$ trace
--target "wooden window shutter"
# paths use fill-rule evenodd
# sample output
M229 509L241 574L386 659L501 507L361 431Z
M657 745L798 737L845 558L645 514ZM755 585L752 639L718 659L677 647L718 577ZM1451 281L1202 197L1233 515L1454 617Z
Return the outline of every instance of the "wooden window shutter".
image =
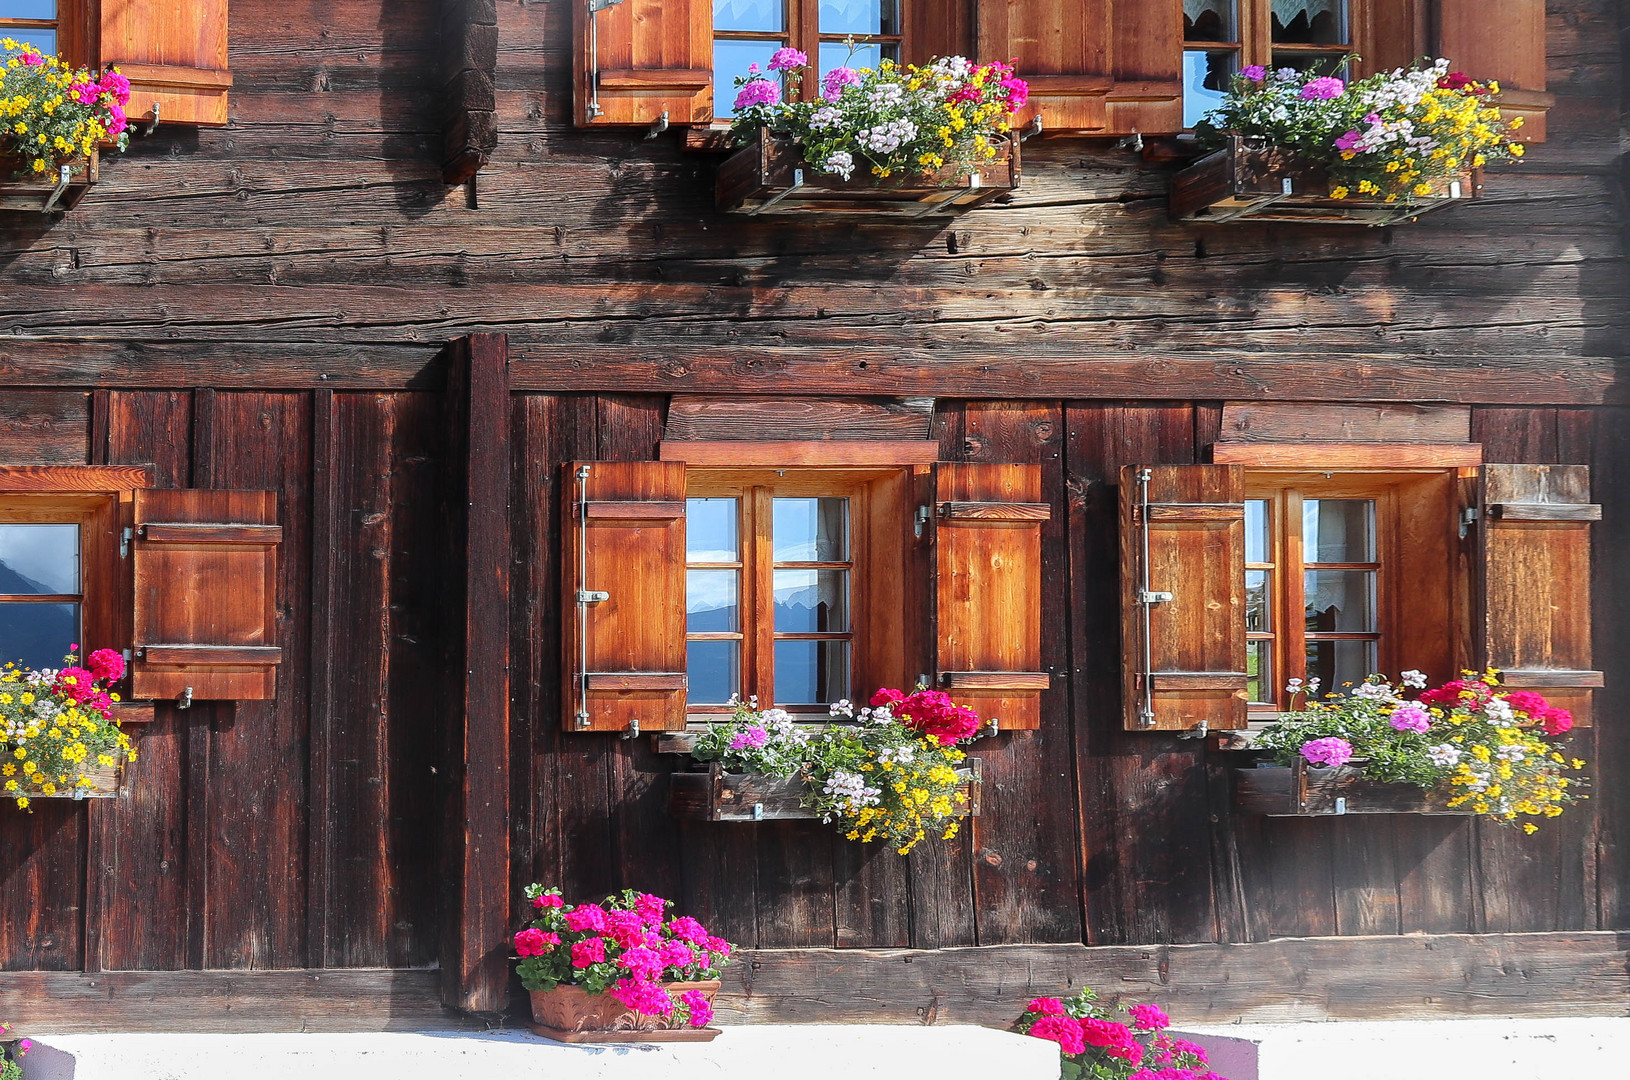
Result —
M590 10L606 0L574 0L574 115L577 125L651 125L666 114L672 124L711 123L714 111L712 56L713 7L709 0L613 0L613 5ZM733 94L731 87L721 87L718 94Z
M574 731L677 730L686 726L686 466L679 462L568 462L563 473L562 641L566 691L563 695L565 728ZM590 597L582 606L575 602L580 588Z
M1247 725L1244 471L1240 465L1189 465L1183 466L1123 467L1120 479L1123 689L1123 721L1128 730L1238 729ZM1152 602L1140 603L1139 593L1147 587ZM1147 473L1146 494L1139 477ZM1147 549L1147 576L1142 572Z
M99 56L103 67L116 65L131 82L131 97L127 110L132 118L152 118L156 102L161 122L203 126L223 126L228 122L227 94L233 80L228 69L228 0L101 0Z
M137 698L192 698L207 700L257 700L273 698L281 649L276 646L277 552L281 539L275 492L224 490L137 490L134 495L133 577L134 657L131 694Z
M1482 467L1478 635L1481 641L1480 662L1501 671L1507 687L1536 690L1554 703L1573 712L1578 725L1590 724L1591 687L1603 686L1602 672L1592 669L1590 566L1590 523L1601 518L1601 507L1590 502L1588 465L1487 464Z
M1435 48L1431 55L1448 58L1452 68L1481 81L1496 80L1500 83L1500 105L1507 117L1521 116L1525 123L1518 133L1524 142L1544 142L1546 112L1555 99L1546 92L1546 61L1545 4L1540 0L1437 0L1435 16Z
M1041 526L1050 516L1050 506L1042 500L1041 467L1028 464L972 464L940 462L936 467L936 659L939 684L959 702L977 710L983 719L996 719L1001 729L1034 729L1040 727L1040 693L1050 685L1050 675L1042 669L1040 630L1041 586Z
M1111 74L1114 81L1107 98L1108 134L1171 134L1183 131L1182 72L1183 9L1181 0L1120 0L1114 6Z
M1012 120L1016 129L1024 127L1039 113L1046 131L1061 133L1104 133L1107 125L1106 97L1111 85L1111 0L976 0L976 59L981 62L996 60L1013 63L1019 76L1030 85L1029 105ZM1182 31L1179 17L1172 32L1174 43Z

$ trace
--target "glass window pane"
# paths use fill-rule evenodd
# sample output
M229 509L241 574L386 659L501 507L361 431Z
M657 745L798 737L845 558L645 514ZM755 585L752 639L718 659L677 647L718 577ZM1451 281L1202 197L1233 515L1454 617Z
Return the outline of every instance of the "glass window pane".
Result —
M1376 642L1363 640L1342 640L1338 641L1308 641L1307 646L1307 675L1321 680L1320 695L1329 692L1344 693L1374 672L1376 668Z
M9 523L0 525L0 594L25 595L70 595L80 593L79 525L75 524L57 524Z
M780 39L752 40L736 40L716 39L714 43L715 114L719 116L731 116L737 91L734 82L737 77L746 78L750 64L758 63L760 71L768 71L769 58L785 43Z
M840 562L848 560L848 500L843 498L777 498L773 499L772 526L774 557L776 562Z
M687 642L688 703L700 705L723 705L740 692L739 642L732 640L710 640Z
M1272 669L1272 642L1264 640L1255 640L1247 644L1247 672L1249 701L1256 703L1274 703L1276 689Z
M1209 112L1221 107L1229 87L1234 61L1233 53L1211 53L1199 51L1186 51L1183 55L1183 94L1184 126L1192 128Z
M1272 42L1280 43L1334 45L1346 43L1349 39L1347 1L1343 0L1272 0Z
M1247 630L1253 632L1268 632L1272 631L1271 606L1271 596L1269 588L1269 571L1246 571L1245 577L1246 593L1246 618Z
M1363 570L1316 570L1305 572L1305 591L1306 625L1308 632L1345 632L1376 633L1375 596L1375 572Z
M739 628L738 581L739 570L687 570L687 617L686 628L688 633L716 633L737 632Z
M849 629L848 604L849 571L845 570L796 570L776 569L774 573L774 630L778 633L847 633Z
M1303 526L1304 560L1307 564L1326 563L1366 563L1375 561L1374 528L1374 502L1370 500L1332 499L1308 499L1303 502Z
M785 29L785 15L784 0L714 0L714 29L729 31L760 31L779 32Z
M686 522L687 562L739 562L738 500L734 498L687 498Z
M819 0L819 30L820 34L867 35L894 35L900 33L899 8L898 0Z
M13 662L25 667L58 669L62 667L70 646L80 642L80 605L76 603L46 603L11 601L0 603L0 663Z
M1186 41L1236 42L1236 6L1234 0L1184 0L1184 37Z
M775 641L774 660L775 699L778 706L814 704L827 704L850 697L849 682L849 642L845 640L810 641L806 640Z
M1270 522L1268 501L1261 499L1246 499L1245 504L1246 563L1264 563L1269 561L1269 530Z
M821 42L819 50L819 71L821 76L838 67L847 67L855 69L868 68L876 70L885 58L898 61L898 46L893 43L857 43L852 52L849 46L841 42Z
M55 30L37 29L7 28L0 36L11 38L25 45L32 45L42 54L48 56L56 55L57 49L57 34ZM0 50L2 52L9 54L11 50Z

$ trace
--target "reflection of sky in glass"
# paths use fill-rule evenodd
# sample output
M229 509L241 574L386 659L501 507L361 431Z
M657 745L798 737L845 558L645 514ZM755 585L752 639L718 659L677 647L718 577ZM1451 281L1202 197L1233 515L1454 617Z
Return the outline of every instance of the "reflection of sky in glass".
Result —
M849 630L847 608L848 570L799 570L777 569L774 573L774 628L777 633L845 633Z
M1267 539L1268 519L1267 500L1257 499L1247 499L1245 505L1246 563L1261 563L1269 561L1267 555Z
M737 502L736 498L687 498L686 534L687 538L687 561L700 563L715 562L736 562L738 549Z
M687 643L687 698L691 704L721 705L739 691L738 642L733 640L717 641L691 641Z
M687 571L687 633L737 632L738 627L737 570L696 570Z
M7 28L0 36L13 38L23 44L31 44L41 53L48 56L56 54L57 48L55 30ZM9 50L0 50L0 53L9 54Z
M819 32L823 34L865 35L898 33L897 0L821 0L819 7Z
M0 19L52 20L56 18L56 0L0 0ZM16 36L8 31L0 36Z
M1196 51L1185 51L1183 55L1183 123L1186 128L1192 128L1209 112L1222 106L1228 81L1226 69L1232 61L1229 56ZM1218 66L1225 70L1213 73L1213 68Z
M729 31L765 31L778 32L784 29L784 0L713 0L714 29Z
M1303 523L1304 561L1310 563L1372 562L1374 558L1373 531L1373 501L1342 499L1308 499L1303 502Z
M51 595L75 594L79 593L79 526L75 524L30 524L0 524L0 594Z
M71 644L80 642L80 605L73 603L41 603L12 601L0 603L0 662L10 661L34 668L60 668Z
M719 116L732 115L734 101L738 92L734 80L739 77L745 79L750 65L757 62L761 72L767 71L771 55L784 44L780 39L756 40L716 39L714 45L715 114Z
M840 498L775 498L773 502L772 527L774 558L777 562L846 561L848 557L847 526L848 499Z
M848 641L828 641L778 640L775 644L775 697L777 705L827 704L849 696Z
M819 51L819 68L821 76L838 67L849 67L854 69L869 68L876 70L885 56L884 47L881 43L857 43L852 54L848 45L841 42L822 42ZM896 50L892 43L887 46L889 59L895 58Z

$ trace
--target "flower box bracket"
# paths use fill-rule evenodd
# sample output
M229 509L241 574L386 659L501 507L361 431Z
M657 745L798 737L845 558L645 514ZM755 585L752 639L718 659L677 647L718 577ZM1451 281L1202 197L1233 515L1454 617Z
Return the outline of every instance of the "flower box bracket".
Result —
M1404 783L1392 783L1370 780L1360 768L1349 765L1315 768L1300 760L1291 766L1264 765L1234 769L1234 806L1239 812L1273 817L1309 817L1365 814L1472 815L1472 809L1449 809L1445 804L1447 793Z
M959 215L1015 190L1020 178L1018 141L1010 135L997 144L997 157L969 169L945 168L931 174L915 174L895 180L859 173L847 180L837 175L818 172L804 160L802 148L790 139L759 128L752 139L719 165L715 204L723 212L749 216L815 213L872 219L882 217L894 220Z
M733 773L725 771L718 762L711 762L703 770L676 772L671 777L669 809L672 816L689 820L745 822L771 820L817 820L817 814L801 805L807 786L800 777L778 778L756 773ZM975 817L980 815L981 765L979 758L968 758L958 772L960 782L958 790L967 798L958 816Z
M20 161L13 157L0 156L0 210L30 212L46 214L72 209L99 178L99 163L97 151L76 156L47 174L18 176Z
M1482 194L1482 170L1474 170L1434 183L1432 193L1406 202L1354 197L1332 198L1330 178L1322 166L1306 161L1289 149L1231 135L1224 146L1173 175L1169 198L1170 214L1175 221L1220 224L1238 221L1385 226L1413 220L1421 215Z

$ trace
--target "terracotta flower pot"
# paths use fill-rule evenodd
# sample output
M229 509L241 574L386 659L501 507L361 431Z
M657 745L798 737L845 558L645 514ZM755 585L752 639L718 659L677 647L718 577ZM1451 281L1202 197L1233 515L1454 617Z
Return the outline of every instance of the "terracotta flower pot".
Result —
M722 1032L717 1028L670 1027L668 1019L631 1010L609 994L591 994L577 986L560 986L551 990L530 992L534 1032L551 1039L571 1043L601 1042L709 1042ZM718 980L665 983L665 987L675 996L690 990L700 991L711 1005L721 985Z

